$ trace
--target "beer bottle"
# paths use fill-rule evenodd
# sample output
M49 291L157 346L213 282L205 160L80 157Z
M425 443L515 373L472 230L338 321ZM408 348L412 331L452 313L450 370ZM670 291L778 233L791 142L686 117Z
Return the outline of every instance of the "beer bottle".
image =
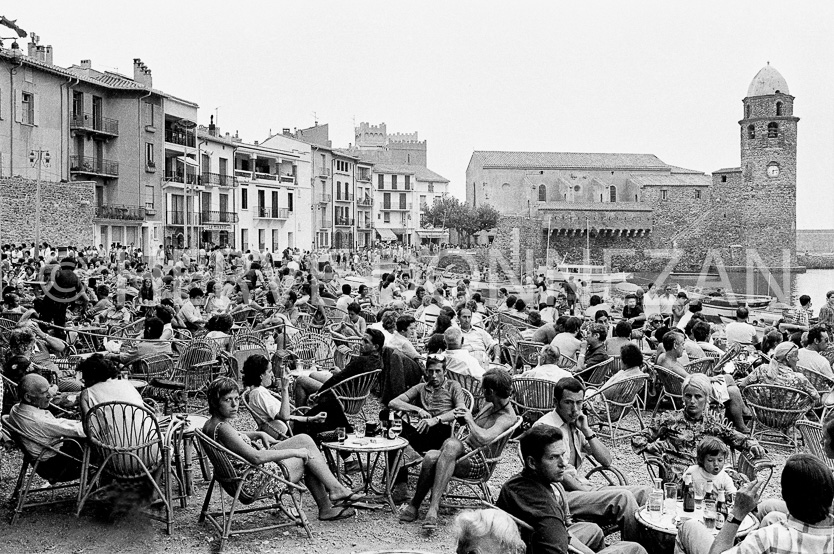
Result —
M687 474L684 476L683 495L683 508L684 512L694 512L695 505L694 490L692 483L692 478L691 474Z
M725 522L728 515L728 507L726 501L725 494L723 489L719 489L717 494L716 507L717 516L716 517L716 528L720 530Z

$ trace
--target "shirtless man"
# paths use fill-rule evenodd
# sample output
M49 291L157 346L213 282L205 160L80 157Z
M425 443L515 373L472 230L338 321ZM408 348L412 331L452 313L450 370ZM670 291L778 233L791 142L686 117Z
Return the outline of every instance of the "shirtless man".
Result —
M441 498L452 476L476 479L488 472L484 456L479 453L461 462L457 460L479 447L488 444L512 426L516 420L516 415L510 401L512 390L512 378L503 368L495 368L485 372L482 383L485 405L474 418L469 410L461 408L453 410L456 418L465 420L470 432L469 437L463 442L454 437L447 439L439 450L430 450L425 455L413 499L400 515L400 521L412 522L417 519L420 506L426 495L431 491L431 500L425 518L423 529L432 530L437 527L437 519Z

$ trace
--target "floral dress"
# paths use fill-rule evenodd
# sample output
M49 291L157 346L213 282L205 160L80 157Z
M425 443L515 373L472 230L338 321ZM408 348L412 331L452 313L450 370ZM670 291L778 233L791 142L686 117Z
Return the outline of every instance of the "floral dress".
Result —
M248 504L260 498L280 494L284 488L284 484L272 478L268 473L260 471L252 471L247 474L242 486L239 498L242 503ZM252 464L242 461L236 458L230 460L239 475L243 475ZM272 474L283 475L282 471L277 462L265 462L259 466ZM256 449L261 449L254 445L249 437L243 433L234 430L247 445ZM213 439L219 442L217 438L217 432L222 422L214 428Z
M632 437L632 447L637 454L643 453L650 444L658 444L663 451L659 458L663 465L663 476L665 482L680 482L686 469L696 461L696 451L698 443L706 436L716 437L733 449L747 451L758 445L756 441L724 424L706 411L699 419L688 417L684 411L665 412L638 434Z

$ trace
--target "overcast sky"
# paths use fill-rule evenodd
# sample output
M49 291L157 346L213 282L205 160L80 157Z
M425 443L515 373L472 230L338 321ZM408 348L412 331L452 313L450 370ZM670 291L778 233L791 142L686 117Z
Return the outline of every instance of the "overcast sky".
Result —
M794 114L800 117L798 141L798 228L834 228L834 2L668 2L457 2L279 2L85 1L81 3L42 0L38 2L3 2L0 12L54 46L54 63L65 66L90 58L96 70L115 69L132 77L132 58L139 57L152 69L155 88L199 103L201 124L218 108L218 125L251 143L287 127L307 127L315 121L329 123L334 146L354 142L353 122L387 123L389 132L417 132L428 141L429 167L452 181L451 192L463 198L466 166L474 149L498 150L653 153L667 163L709 172L739 164L739 126L743 98L754 75L768 61L783 74L796 100Z

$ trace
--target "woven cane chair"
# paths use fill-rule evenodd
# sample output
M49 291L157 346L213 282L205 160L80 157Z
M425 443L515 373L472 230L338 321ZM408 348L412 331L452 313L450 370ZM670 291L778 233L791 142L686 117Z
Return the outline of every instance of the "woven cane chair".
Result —
M181 420L173 419L164 434L154 414L145 407L121 402L106 402L92 407L84 419L84 431L88 438L82 471L82 491L79 498L77 516L81 513L86 502L93 495L107 491L119 482L134 482L145 481L150 483L164 505L164 516L160 517L152 513L148 514L151 518L166 522L166 531L170 535L173 528L173 512L172 481L178 480L172 468L172 437L179 432ZM160 475L163 485L159 485L154 476L155 472ZM185 508L185 499L183 494L181 506ZM180 490L184 489L182 483L178 482ZM93 466L99 468L93 471Z
M330 335L335 345L334 356L334 365L340 369L344 369L353 357L359 355L362 342L362 337L358 336L347 336L335 330L341 324L338 322L329 326Z
M488 470L478 479L472 479L452 476L443 498L447 501L441 505L449 506L448 500L452 499L457 501L474 500L478 503L485 501L490 503L494 502L492 493L488 484L500 460L507 443L522 423L522 417L516 417L515 423L488 444L474 449L470 452L457 460L457 464L475 456L483 456ZM467 489L473 494L469 495L454 492L457 487ZM456 501L454 505L460 505Z
M251 464L241 457L210 438L200 430L196 430L196 437L212 464L214 469L198 521L202 523L207 518L219 535L219 552L223 549L228 538L238 535L297 526L303 528L309 538L312 538L312 532L303 508L301 494L308 490L303 485L290 479L289 472L281 462L276 463L278 471L258 465ZM261 526L245 528L233 528L234 515L277 510L288 520ZM243 487L247 479L257 473L280 484L282 488L256 498L243 495ZM216 483L220 488L220 511L209 511ZM245 506L271 498L274 503L243 509L237 509L239 504ZM290 500L289 506L283 502L288 495Z
M796 428L799 432L804 445L804 449L825 463L834 471L834 459L829 458L824 451L822 444L823 439L822 432L822 424L818 422L802 419L795 424Z
M36 475L47 481L39 472L41 462L48 458L51 454L60 458L65 458L68 463L75 462L83 466L83 448L79 440L67 438L59 438L49 442L45 442L26 433L10 421L9 415L2 418L2 426L16 444L22 453L23 459L15 488L10 498L14 505L10 523L14 526L24 509L47 505L53 505L71 502L78 502L81 491L81 482L79 477L75 477L69 480L56 483L48 483L45 487L33 488L33 481ZM66 441L75 444L78 448L79 457L74 457L60 450ZM33 443L41 447L41 453L34 457L26 447L27 443ZM63 496L55 497L55 492L75 488L77 492L72 496ZM39 495L48 492L49 498L28 502L30 495Z
M561 354L559 359L556 365L564 369L572 371L577 367L578 361L563 354Z
M521 361L521 371L534 367L538 365L540 351L544 344L538 342L526 340L518 340L516 347L516 362ZM515 368L516 363L512 364Z
M815 403L811 396L805 392L798 389L783 386L758 383L745 387L742 391L742 396L753 413L751 433L754 438L759 438L760 442L777 446L786 446L776 439L785 439L789 448L796 448L796 430L795 425L809 410L813 409Z
M804 375L819 393L820 399L815 405L815 409L819 409L824 407L826 398L827 398L834 388L834 379L823 374L813 369L801 366L797 366L796 371Z
M669 399L672 405L673 410L679 409L677 403L680 403L680 407L683 407L683 393L682 389L684 378L672 371L664 367L646 362L647 366L654 370L657 379L661 387L661 391L659 395L652 416L653 420L658 412L664 399Z
M248 358L254 355L259 354L269 359L269 353L264 342L256 334L241 332L233 337L231 345L231 353L229 359L229 366L230 374L237 380L239 380L245 363Z
M609 377L614 373L612 369L614 362L614 358L610 358L599 363L574 373L574 376L584 381L588 386L596 388L602 387Z
M348 314L347 312L335 307L335 306L324 305L323 307L324 311L327 321L328 326L334 323L338 323L343 321Z
M452 371L446 370L446 377L451 380L459 383L463 389L469 391L473 396L475 403L473 411L477 413L483 405L484 399L481 382L473 377Z
M368 372L359 374L344 380L336 385L329 389L336 398L345 415L349 417L359 415L364 422L367 419L364 413L363 409L372 389L378 378L382 370L378 369Z
M369 325L377 322L376 314L370 311L366 310L362 310L360 314L367 324Z
M329 370L334 367L334 359L335 345L333 341L330 337L326 337L318 333L298 333L291 344L288 349L296 356L299 363L303 364L307 363L316 365L320 369Z
M618 439L626 438L638 433L645 428L639 404L640 395L646 387L649 377L645 374L628 377L601 389L591 398L591 403L586 397L586 405L592 413L597 416L600 434L608 438L616 445ZM623 421L630 411L635 413L640 429L625 429L622 425ZM617 434L622 428L629 432L624 436ZM600 402L592 401L595 396ZM603 427L607 427L608 431L603 431Z
M532 423L543 415L553 410L554 406L554 391L556 383L552 381L542 379L522 377L517 377L512 380L514 393L511 399L517 414L525 417L525 421ZM526 415L532 413L532 417Z
M713 368L715 364L714 359L709 356L689 362L683 367L689 374L701 373L711 377L713 374Z
M215 342L208 340L195 339L185 346L176 363L170 379L182 385L188 401L188 411L205 411L206 407L199 401L208 385L219 374L221 365L218 359L219 348Z

